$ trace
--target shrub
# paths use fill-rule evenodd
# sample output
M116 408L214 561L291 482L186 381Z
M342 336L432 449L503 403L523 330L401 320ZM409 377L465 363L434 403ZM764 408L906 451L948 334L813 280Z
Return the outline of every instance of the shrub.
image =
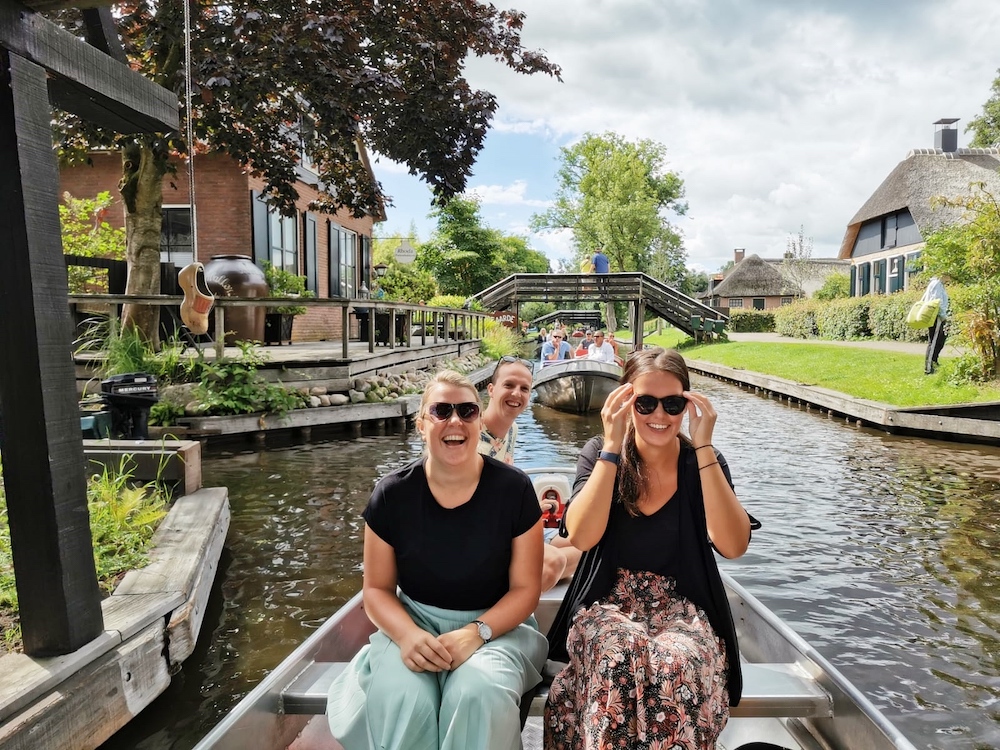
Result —
M519 350L522 338L519 332L505 326L495 320L487 319L484 322L484 330L480 345L480 353L491 360L496 360L505 355L517 355Z
M906 323L906 316L911 306L920 299L921 293L914 291L904 291L887 295L877 295L869 297L868 327L872 337L878 339L908 341L927 341L927 329L912 329Z
M775 328L775 318L773 310L730 310L729 329L734 332L773 332Z
M869 296L843 299L837 299L826 302L816 302L814 310L816 331L820 337L838 340L846 340L869 337L868 320Z
M305 397L299 392L265 380L256 371L264 362L264 357L255 351L252 342L240 342L241 356L237 359L229 359L205 365L205 374L196 392L202 406L202 413L209 415L228 415L251 414L261 412L283 415L287 411L305 406Z
M264 261L263 266L264 275L272 297L293 297L310 298L315 296L312 291L306 289L306 276L297 275L283 268L276 267L268 261ZM267 309L268 313L296 315L305 314L308 310L303 306L281 306Z
M846 273L834 273L827 277L822 286L813 294L813 299L821 301L826 301L850 297L850 276Z
M820 304L812 300L797 300L791 304L779 307L774 312L774 330L781 335L799 338L808 338L817 335L816 318L816 309Z

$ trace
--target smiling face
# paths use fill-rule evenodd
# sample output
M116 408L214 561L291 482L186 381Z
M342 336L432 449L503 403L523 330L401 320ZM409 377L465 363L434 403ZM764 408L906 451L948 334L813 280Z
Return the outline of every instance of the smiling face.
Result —
M675 415L670 415L665 412L661 404L657 403L656 407L650 414L644 415L632 408L631 417L635 427L635 439L641 450L642 443L652 446L660 447L677 440L685 412ZM650 395L660 399L667 396L681 395L684 389L680 379L674 374L662 371L652 371L638 376L631 382L637 396Z
M465 421L460 418L457 410L453 410L448 419L442 421L430 416L427 405L439 402L457 404L470 402L478 404L478 393L472 388L444 383L436 383L431 385L426 393L421 413L416 422L419 431L426 445L428 455L434 460L454 466L470 461L478 461L478 445L481 428L481 416L477 415L472 421Z
M532 383L532 374L527 367L519 362L500 363L494 381L488 385L487 390L490 397L490 410L497 409L504 418L514 419L527 407L530 396Z

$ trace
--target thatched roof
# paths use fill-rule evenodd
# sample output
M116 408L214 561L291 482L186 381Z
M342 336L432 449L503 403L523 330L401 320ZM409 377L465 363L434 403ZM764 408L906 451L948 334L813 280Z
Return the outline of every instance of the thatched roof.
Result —
M785 279L779 271L771 264L754 254L746 257L732 268L726 276L711 293L712 296L727 297L771 296L795 296L801 294L801 290Z
M839 254L840 259L850 258L861 225L865 222L904 209L908 209L922 237L947 224L962 220L962 209L931 206L932 199L939 196L954 198L969 194L971 183L982 182L990 192L1000 196L1000 149L986 149L959 149L955 152L945 152L939 149L916 149L910 152L887 177L850 221Z

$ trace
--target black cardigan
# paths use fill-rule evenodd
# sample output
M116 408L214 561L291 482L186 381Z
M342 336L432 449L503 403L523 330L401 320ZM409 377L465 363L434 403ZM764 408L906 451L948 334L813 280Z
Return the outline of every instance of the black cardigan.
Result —
M679 580L677 591L704 610L714 630L725 642L729 666L728 687L730 706L738 706L742 691L742 679L737 638L727 595L716 562L713 548L709 540L699 471L695 452L690 445L682 443L678 468L678 494L674 499L681 502L681 531L679 560L692 561L685 581ZM606 535L594 548L584 553L548 635L550 647L549 658L558 661L568 661L566 641L573 615L581 608L607 596L613 588L617 569L615 551L605 544ZM582 488L592 471L604 439L599 436L588 441L578 458L574 495ZM716 451L716 456L731 486L732 482L727 463L722 455ZM627 512L617 497L613 501L609 527L616 512ZM752 529L761 525L751 516ZM564 524L559 533L566 535Z

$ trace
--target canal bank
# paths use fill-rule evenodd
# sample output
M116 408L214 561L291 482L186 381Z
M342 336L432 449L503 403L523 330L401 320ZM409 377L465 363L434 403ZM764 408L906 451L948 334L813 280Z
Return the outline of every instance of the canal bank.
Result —
M765 397L778 399L810 409L816 409L830 417L884 431L889 434L992 445L1000 444L1000 401L989 402L902 407L874 400L860 398L837 391L803 382L696 359L688 359L690 370L707 376L737 384ZM921 343L877 340L837 341L796 339L772 333L734 333L730 335L731 341L768 344L830 345L920 355L924 354L927 345ZM950 345L943 350L942 358L957 356L960 352Z

